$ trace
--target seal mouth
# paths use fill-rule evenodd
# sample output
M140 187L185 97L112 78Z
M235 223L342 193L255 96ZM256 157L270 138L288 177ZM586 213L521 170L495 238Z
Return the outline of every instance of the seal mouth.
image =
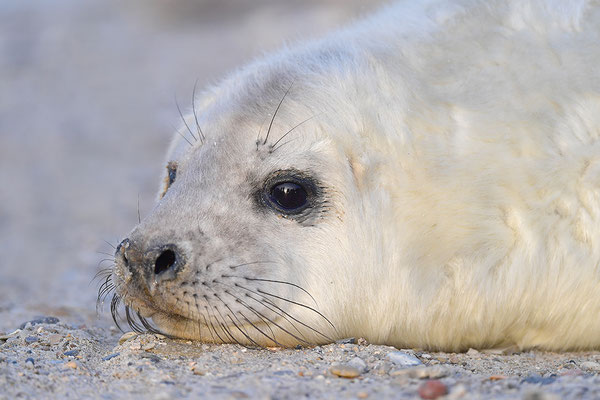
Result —
M235 343L242 346L256 348L309 346L332 341L332 339L293 316L291 311L275 306L278 310L270 314L249 308L256 313L257 319L239 312L235 312L224 303L224 308L212 307L205 308L207 313L201 313L193 318L182 314L175 309L163 309L144 286L138 287L120 279L117 265L107 281L111 281L110 285L114 291L111 302L111 312L114 322L120 330L124 331L121 325L124 320L134 332L160 334L174 339L176 338L201 341L207 343ZM318 335L305 335L310 332L300 330L304 326ZM123 304L126 315L120 315L119 310Z
M206 343L235 343L241 346L263 348L275 346L282 347L291 347L296 346L300 343L305 346L313 344L297 336L281 327L284 322L284 318L278 317L271 319L269 323L262 321L248 321L244 323L230 319L230 323L226 324L212 318L200 320L190 318L173 311L163 310L155 306L154 302L129 295L125 297L115 293L111 305L113 319L119 328L123 331L117 320L121 319L117 309L122 302L125 306L125 319L130 328L135 332L142 333L148 332L162 335L172 338L199 340ZM271 325L278 327L288 334L279 338L275 337Z

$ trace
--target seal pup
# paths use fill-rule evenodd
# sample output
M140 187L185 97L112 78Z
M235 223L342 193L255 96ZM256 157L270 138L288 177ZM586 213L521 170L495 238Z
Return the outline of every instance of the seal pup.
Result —
M123 300L129 314L138 313L143 325L175 337L258 346L290 346L327 343L343 337L362 337L373 343L451 351L509 345L552 350L600 348L600 7L598 1L507 0L402 1L323 39L288 48L246 66L194 98L191 113L184 118L186 131L177 134L168 153L165 183L155 208L118 247L109 287L117 289L112 308Z

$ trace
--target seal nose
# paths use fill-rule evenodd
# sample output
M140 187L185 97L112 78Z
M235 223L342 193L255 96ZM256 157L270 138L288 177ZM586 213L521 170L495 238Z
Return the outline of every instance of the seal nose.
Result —
M140 274L149 282L156 282L175 278L180 267L183 263L183 257L180 253L175 245L169 244L145 249L137 242L133 242L129 239L124 239L117 247L115 257L120 259L121 261L129 271Z

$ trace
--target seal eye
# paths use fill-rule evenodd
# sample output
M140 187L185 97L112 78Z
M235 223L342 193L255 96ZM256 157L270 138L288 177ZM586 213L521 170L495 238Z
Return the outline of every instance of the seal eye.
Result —
M167 178L167 187L171 186L174 182L176 178L177 172L177 163L172 161L168 163L167 168L168 173Z
M269 193L269 197L272 202L285 211L290 212L298 211L306 206L308 202L308 194L304 187L297 183L293 182L283 182L277 184L272 187Z
M164 185L163 190L160 196L162 199L166 193L175 180L177 175L177 170L178 166L177 162L173 161L170 161L167 165L166 170L167 168L167 174L164 181Z

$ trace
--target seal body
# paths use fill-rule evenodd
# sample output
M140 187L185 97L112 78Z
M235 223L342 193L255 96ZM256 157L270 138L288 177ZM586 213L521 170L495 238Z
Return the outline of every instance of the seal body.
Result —
M243 68L195 98L192 112L184 119L188 129L176 136L169 152L166 186L153 212L136 227L118 249L112 277L120 299L163 332L177 337L261 346L319 344L346 337L363 337L373 343L454 351L507 345L554 350L600 348L600 4L596 1L508 0L429 1L402 1L325 38L281 51Z

